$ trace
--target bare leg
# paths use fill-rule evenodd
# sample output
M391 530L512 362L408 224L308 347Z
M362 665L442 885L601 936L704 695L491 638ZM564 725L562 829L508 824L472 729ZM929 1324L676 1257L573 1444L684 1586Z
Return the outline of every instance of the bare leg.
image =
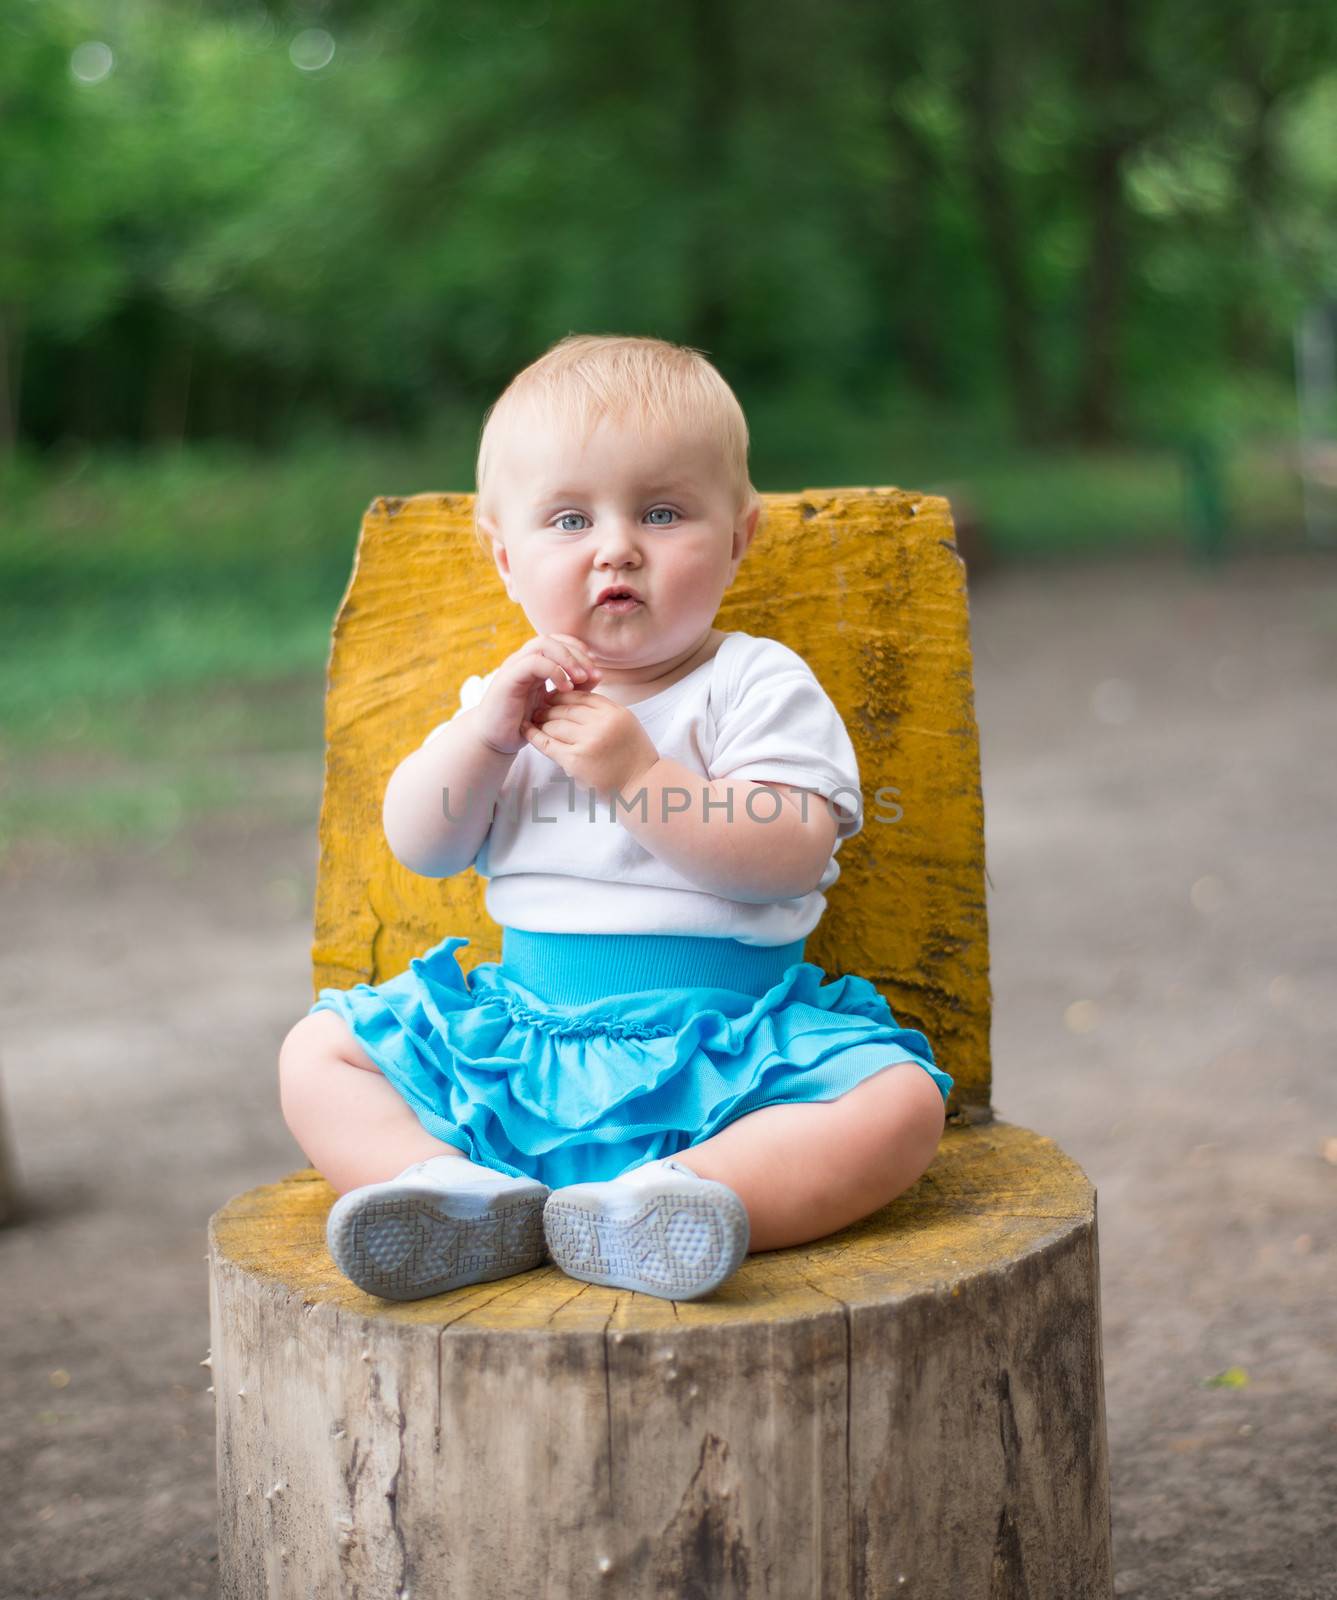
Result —
M286 1036L279 1055L280 1094L283 1119L311 1163L341 1196L348 1190L394 1177L411 1164L439 1155L463 1156L465 1152L428 1134L410 1107L380 1073L341 1018L326 1010L303 1017Z
M917 1181L931 1163L945 1125L945 1105L934 1080L916 1063L902 1062L885 1068L833 1101L761 1107L674 1158L701 1176L723 1182L739 1195L749 1213L751 1252L782 1248L824 1237L878 1210Z

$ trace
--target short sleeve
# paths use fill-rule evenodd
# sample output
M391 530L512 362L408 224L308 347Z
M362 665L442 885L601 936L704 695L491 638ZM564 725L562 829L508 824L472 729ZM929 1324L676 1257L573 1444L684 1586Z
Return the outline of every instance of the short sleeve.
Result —
M709 765L709 777L772 782L822 794L837 822L837 843L858 833L864 822L857 757L840 713L802 658L773 640L774 650L757 653L744 663L717 719L715 747Z
M482 698L493 674L489 673L484 675L471 675L466 678L460 689L460 704L447 721L436 726L424 737L423 744L429 742L446 728L462 711L470 709L477 705Z

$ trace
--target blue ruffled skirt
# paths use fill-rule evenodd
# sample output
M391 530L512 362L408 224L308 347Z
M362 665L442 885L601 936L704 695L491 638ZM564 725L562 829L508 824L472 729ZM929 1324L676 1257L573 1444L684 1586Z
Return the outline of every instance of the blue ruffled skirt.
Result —
M888 1065L912 1060L928 1071L946 1101L954 1080L937 1066L924 1033L900 1027L872 982L852 974L830 982L821 968L803 959L804 940L769 948L698 936L555 934L503 929L502 960L480 964L465 977L454 955L469 939L449 936L384 984L322 989L310 1011L330 1010L342 1017L365 1051L433 1136L464 1151L472 1160L513 1176L534 1177L550 1187L610 1179L647 1160L681 1152L763 1105L833 1100Z

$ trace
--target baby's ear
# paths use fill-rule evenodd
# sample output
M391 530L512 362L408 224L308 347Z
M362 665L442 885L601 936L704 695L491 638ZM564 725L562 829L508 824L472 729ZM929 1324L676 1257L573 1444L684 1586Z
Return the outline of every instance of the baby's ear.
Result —
M487 512L476 511L474 520L476 531L481 541L489 543L495 542L499 536L497 525L494 517Z
M490 553L492 545L497 537L496 521L490 514L480 511L475 504L472 519L472 525L475 542L479 549L486 554Z
M763 504L759 497L754 497L751 503L741 508L735 520L734 531L733 559L740 562L750 545L755 535L763 508Z
M503 540L493 524L485 525L480 518L479 529L489 541L492 557L509 597L514 598L511 587L512 579L509 556Z

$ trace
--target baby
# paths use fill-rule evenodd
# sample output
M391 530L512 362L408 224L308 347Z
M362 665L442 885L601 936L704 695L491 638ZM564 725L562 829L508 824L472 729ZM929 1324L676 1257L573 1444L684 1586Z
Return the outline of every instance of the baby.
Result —
M457 710L395 768L382 816L389 849L411 872L442 879L473 866L487 881L487 912L502 929L502 960L461 972L452 935L383 984L326 990L286 1037L279 1058L282 1112L295 1139L340 1196L328 1216L328 1246L341 1271L370 1294L408 1300L554 1263L575 1279L677 1299L699 1298L723 1282L748 1254L822 1238L885 1205L926 1171L940 1140L951 1083L922 1032L900 1028L874 985L855 974L832 980L802 953L838 874L835 851L863 825L857 761L841 717L801 655L776 640L717 629L714 617L755 535L762 504L749 479L747 425L733 391L701 353L651 338L569 336L519 374L487 414L477 462L476 531L535 636L488 672L466 678Z

